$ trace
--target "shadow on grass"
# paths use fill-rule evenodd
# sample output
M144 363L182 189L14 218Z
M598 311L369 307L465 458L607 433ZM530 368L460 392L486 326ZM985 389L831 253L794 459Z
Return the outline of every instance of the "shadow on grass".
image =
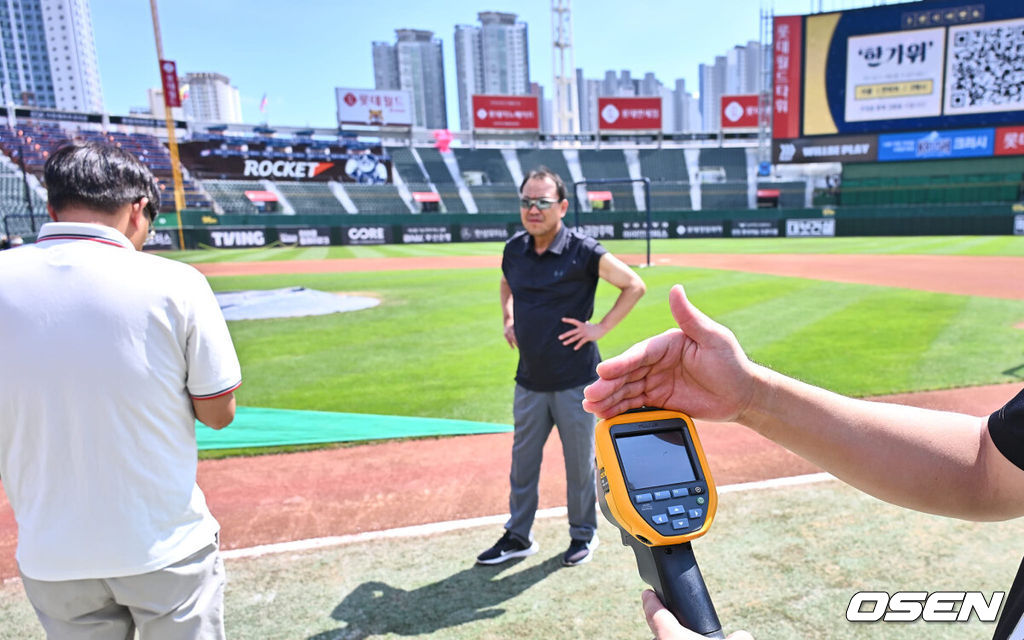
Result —
M331 613L333 619L347 624L346 626L312 636L307 640L357 640L390 633L405 636L412 636L434 632L477 620L499 617L505 610L496 606L522 593L562 566L559 554L539 564L518 572L499 577L502 572L520 563L521 559L494 566L474 566L434 583L412 590L408 590L377 581L365 582L349 593Z

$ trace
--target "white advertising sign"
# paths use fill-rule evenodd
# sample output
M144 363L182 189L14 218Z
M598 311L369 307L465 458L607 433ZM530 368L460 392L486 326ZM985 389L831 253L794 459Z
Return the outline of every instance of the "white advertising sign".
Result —
M849 37L847 44L847 62L845 120L851 122L941 116L945 37L944 28L932 28Z
M408 92L399 90L381 90L336 88L336 95L339 124L350 124L376 126L411 126L413 119L413 105Z

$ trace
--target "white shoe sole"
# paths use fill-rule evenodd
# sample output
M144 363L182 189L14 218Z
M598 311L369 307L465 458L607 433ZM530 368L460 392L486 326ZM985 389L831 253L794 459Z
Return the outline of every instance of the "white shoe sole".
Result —
M594 554L600 543L596 533L588 546L589 552L584 558L576 562L572 563L566 562L563 558L562 565L566 567L572 567L581 565L591 561L593 558Z
M539 551L539 544L535 541L533 541L530 547L522 550L505 553L495 558L485 560L477 559L475 563L483 565L493 565L502 563L516 558L525 557L535 554Z

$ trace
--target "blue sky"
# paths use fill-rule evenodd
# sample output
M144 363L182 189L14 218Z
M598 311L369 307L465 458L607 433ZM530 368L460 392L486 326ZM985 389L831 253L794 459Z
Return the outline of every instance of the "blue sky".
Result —
M158 4L164 56L177 62L179 73L210 71L223 73L240 92L245 122L320 127L336 127L335 87L373 88L371 41L394 42L395 28L431 29L443 41L450 127L459 126L453 38L455 24L475 24L478 11L510 11L529 24L530 76L551 95L552 77L550 0L361 0L164 0ZM586 77L600 78L607 69L629 69L636 77L652 71L666 86L683 77L690 92L698 92L698 64L709 63L735 45L760 38L759 12L763 9L782 16L894 3L869 0L578 0L573 3L575 64L583 69ZM160 86L149 3L144 0L91 0L91 10L107 112L126 115L131 107L146 105L146 88ZM262 95L267 94L266 114L259 111Z

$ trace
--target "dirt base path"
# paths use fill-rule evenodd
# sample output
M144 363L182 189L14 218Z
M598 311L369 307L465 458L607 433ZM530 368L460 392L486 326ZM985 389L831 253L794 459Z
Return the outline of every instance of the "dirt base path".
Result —
M506 513L512 435L508 433L385 443L301 453L199 462L199 480L212 510L222 525L222 543L226 549ZM1024 273L1024 258L1003 258L919 256L753 255L707 255L654 255L653 263L724 269L1016 299L1024 298L1024 287L1018 274ZM816 472L812 465L737 424L697 424L718 484L729 484ZM487 256L421 260L410 258L207 264L196 267L208 275L238 275L438 268L498 268L499 259ZM884 400L925 407L985 415L1002 406L1021 386L1014 383L967 389L899 395ZM565 483L560 441L550 438L542 466L540 508L565 505ZM0 489L0 580L18 575L14 559L16 524L6 496ZM633 265L644 261L643 256L622 256ZM421 481L424 477L434 478L429 487Z
M1024 299L1024 257L902 255L770 254L655 254L650 261L655 265L720 269L854 283L911 288L935 292L1017 299ZM500 256L439 256L427 258L387 258L308 260L250 263L211 263L194 265L207 276L263 275L289 273L311 273L429 269L500 268ZM636 265L646 262L646 255L620 255L627 263Z

